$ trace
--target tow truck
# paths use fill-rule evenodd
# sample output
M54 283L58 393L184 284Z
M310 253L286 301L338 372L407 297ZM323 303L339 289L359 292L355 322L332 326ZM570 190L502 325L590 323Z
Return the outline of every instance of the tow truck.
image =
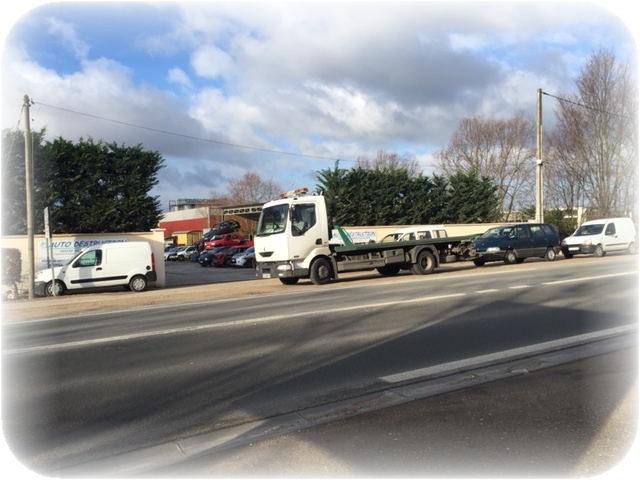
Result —
M330 225L324 196L320 193L309 193L308 188L300 188L281 194L279 198L264 204L259 220L254 244L256 265L256 277L261 278L278 278L284 285L294 285L301 279L309 279L314 285L323 285L338 279L340 273L360 271L377 270L382 276L395 276L402 270L408 270L417 275L428 275L442 264L469 259L471 240L478 235L437 238L426 238L394 242L354 244L341 225ZM337 230L342 240L341 244L331 243L333 227Z

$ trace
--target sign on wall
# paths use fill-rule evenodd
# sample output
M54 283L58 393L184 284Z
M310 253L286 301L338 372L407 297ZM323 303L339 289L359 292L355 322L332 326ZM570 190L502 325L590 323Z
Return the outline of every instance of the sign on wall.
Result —
M109 243L116 243L127 242L128 238L84 238L80 239L72 237L66 238L55 238L50 241L50 249L48 253L46 239L40 240L37 245L35 254L36 256L35 266L36 270L41 270L46 268L50 268L49 257L52 251L53 259L53 266L62 266L70 260L82 249L89 246L98 245Z

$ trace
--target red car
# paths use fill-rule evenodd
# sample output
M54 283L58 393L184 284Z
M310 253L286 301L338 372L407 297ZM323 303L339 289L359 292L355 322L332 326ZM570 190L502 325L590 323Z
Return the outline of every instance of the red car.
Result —
M219 246L233 246L242 244L246 243L244 237L238 233L230 233L226 234L213 236L210 240L204 242L205 250L209 250Z
M220 267L226 267L231 265L231 258L236 254L244 251L249 248L252 244L250 245L245 245L224 247L219 251L212 256L211 262L211 266Z

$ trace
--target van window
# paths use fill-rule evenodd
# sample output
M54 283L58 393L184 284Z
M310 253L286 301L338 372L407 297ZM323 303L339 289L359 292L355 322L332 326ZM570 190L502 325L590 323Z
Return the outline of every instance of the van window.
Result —
M608 224L605 231L605 235L615 235L616 233L615 225L613 222Z
M529 230L525 227L517 227L513 230L515 230L515 234L514 236L510 235L509 238L528 238L530 237Z
M75 267L96 266L101 265L102 261L102 250L91 250L79 257L73 266Z
M541 238L545 236L545 234L541 226L537 225L529 226L534 238Z

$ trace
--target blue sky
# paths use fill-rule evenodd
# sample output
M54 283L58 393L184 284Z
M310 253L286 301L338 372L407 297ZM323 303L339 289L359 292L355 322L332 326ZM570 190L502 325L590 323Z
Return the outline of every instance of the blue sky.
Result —
M555 94L574 90L574 80L590 54L600 49L611 50L638 73L637 24L630 24L632 3L615 0L604 6L596 2L300 2L26 2L2 14L3 43L0 82L2 129L20 127L22 97L26 94L37 103L31 108L32 129L47 128L50 139L58 136L75 141L83 137L158 150L167 162L152 193L160 197L163 208L177 198L203 198L225 193L228 182L252 171L276 181L285 189L316 185L316 171L332 167L336 158L348 169L359 156L373 158L379 149L415 157L427 175L433 173L433 152L445 147L462 118L475 115L503 118L522 111L535 117L536 89ZM553 121L553 101L544 97L545 127Z

